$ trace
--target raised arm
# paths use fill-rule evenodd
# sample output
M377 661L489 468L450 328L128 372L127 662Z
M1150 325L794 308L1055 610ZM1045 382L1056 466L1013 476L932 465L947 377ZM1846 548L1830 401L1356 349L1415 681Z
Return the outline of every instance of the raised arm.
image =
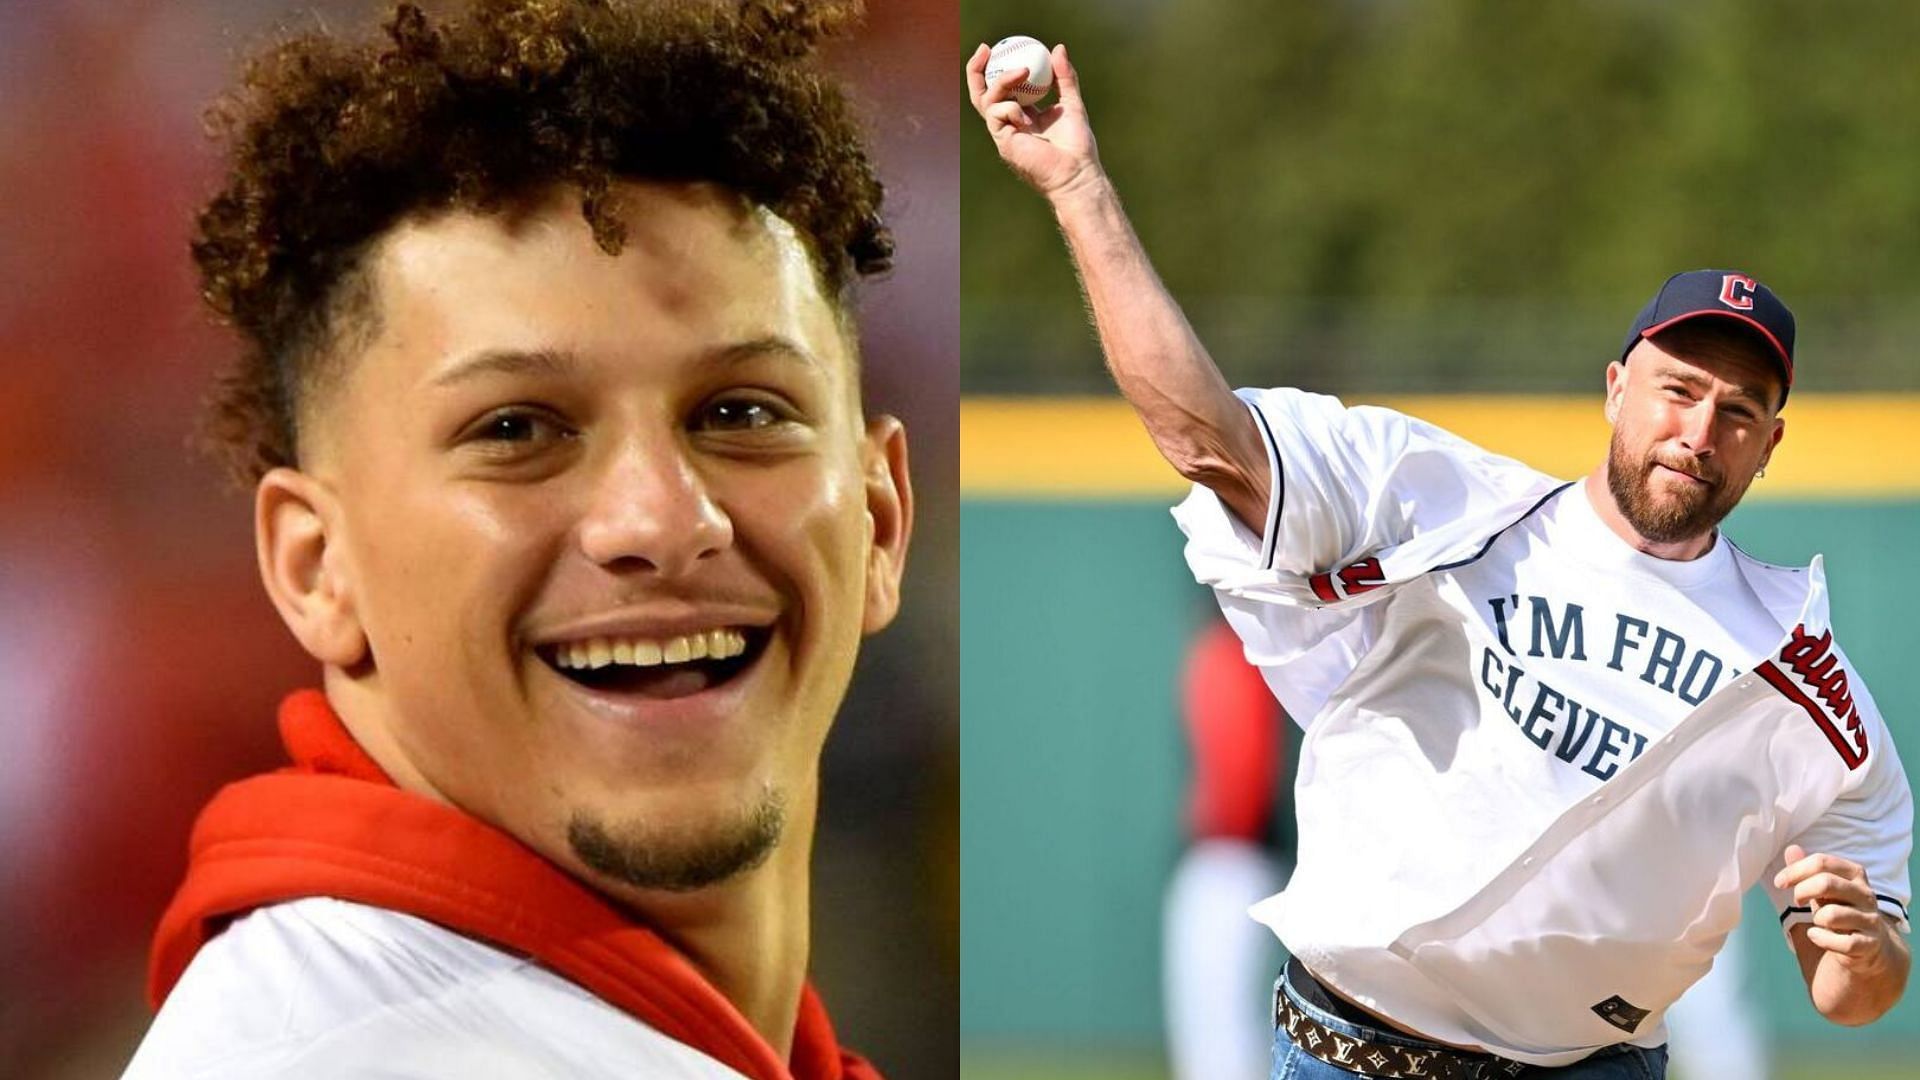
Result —
M1238 400L1154 270L1101 164L1075 71L1062 44L1051 53L1059 100L1045 110L1026 110L1009 96L1024 70L1007 71L991 86L984 77L990 50L982 44L966 67L970 97L1006 164L1050 203L1072 256L1108 367L1121 393L1138 414L1160 452L1184 477L1212 489L1243 522L1259 532L1266 522L1271 483L1264 441L1250 410Z

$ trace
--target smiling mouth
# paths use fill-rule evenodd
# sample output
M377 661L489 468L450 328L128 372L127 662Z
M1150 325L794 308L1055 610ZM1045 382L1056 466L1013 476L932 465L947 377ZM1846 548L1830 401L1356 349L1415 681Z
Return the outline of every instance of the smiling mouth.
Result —
M1704 478L1666 464L1662 462L1655 462L1659 467L1677 475L1681 476L1698 484L1706 484L1709 482Z
M741 676L761 656L771 635L770 627L727 627L661 638L598 638L539 646L534 651L557 675L595 693L625 695L660 700L684 697L719 687Z

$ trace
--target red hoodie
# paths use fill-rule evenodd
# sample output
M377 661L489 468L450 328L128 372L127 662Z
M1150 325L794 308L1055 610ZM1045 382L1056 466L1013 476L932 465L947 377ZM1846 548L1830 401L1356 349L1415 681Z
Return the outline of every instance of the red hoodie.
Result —
M280 731L293 765L224 787L201 813L192 832L187 876L161 920L150 957L148 997L157 1010L198 951L228 921L254 908L306 897L334 897L413 915L513 952L527 955L653 1028L756 1080L882 1080L871 1064L839 1046L824 1009L810 984L803 988L790 1063L782 1059L683 955L594 892L510 836L447 805L401 790L353 740L318 689L290 694L279 710Z

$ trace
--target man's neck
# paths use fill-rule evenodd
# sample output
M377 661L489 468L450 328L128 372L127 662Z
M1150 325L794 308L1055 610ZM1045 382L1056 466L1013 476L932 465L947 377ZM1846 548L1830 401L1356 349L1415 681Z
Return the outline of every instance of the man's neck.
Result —
M684 894L626 888L594 877L525 837L518 838L567 873L609 899L683 953L784 1060L790 1059L810 947L810 857L818 803L818 789L811 782L804 791L787 791L788 813L781 839L765 863L723 884ZM402 788L459 808L455 802L437 788L402 754L381 714L385 703L363 682L352 682L330 667L326 674L326 693L341 720L360 747Z
M732 881L690 894L605 890L638 920L687 955L720 993L730 1001L783 1059L790 1059L801 994L806 975L810 942L809 903L810 854L814 813L813 792L798 799L780 843L766 863Z
M1597 516L1618 536L1631 547L1653 557L1675 561L1690 561L1702 557L1712 549L1717 537L1717 530L1711 528L1701 535L1672 542L1660 542L1649 539L1639 533L1621 511L1608 484L1607 465L1603 463L1583 480L1585 493Z

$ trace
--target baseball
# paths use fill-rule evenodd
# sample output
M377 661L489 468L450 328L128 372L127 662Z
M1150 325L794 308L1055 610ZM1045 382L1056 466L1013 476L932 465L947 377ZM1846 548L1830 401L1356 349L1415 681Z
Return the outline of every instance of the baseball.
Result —
M1011 97L1024 107L1032 107L1047 94L1052 84L1053 76L1048 48L1038 40L1027 36L1016 35L1003 38L992 46L985 77L990 86L1003 72L1018 68L1027 68L1028 74L1025 80L1013 86Z

